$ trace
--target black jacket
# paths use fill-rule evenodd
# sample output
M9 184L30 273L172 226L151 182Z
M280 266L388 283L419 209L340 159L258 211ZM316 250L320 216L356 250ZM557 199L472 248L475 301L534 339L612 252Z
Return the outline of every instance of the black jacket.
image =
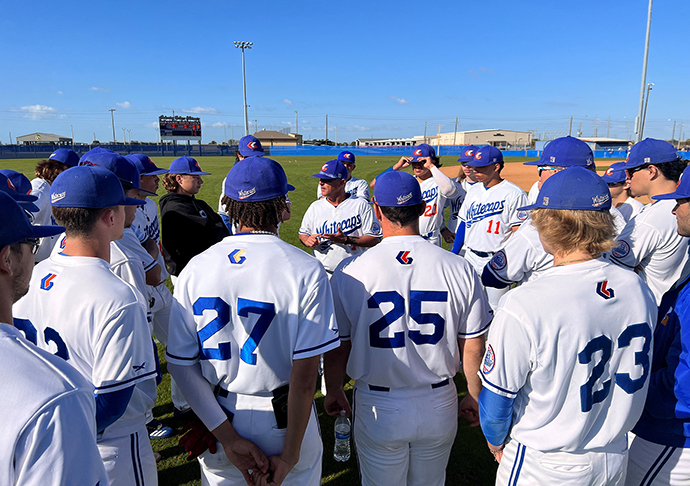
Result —
M161 213L161 239L164 258L171 275L177 276L192 258L204 251L230 234L221 217L204 201L191 196L183 195L172 192L162 196L159 201Z

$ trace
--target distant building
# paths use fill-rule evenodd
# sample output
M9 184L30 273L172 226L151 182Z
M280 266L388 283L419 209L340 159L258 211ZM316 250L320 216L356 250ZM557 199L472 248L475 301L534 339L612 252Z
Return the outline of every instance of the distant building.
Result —
M17 137L17 144L32 145L44 145L48 144L55 145L71 145L73 142L71 137L64 137L59 135L47 133L36 132L34 133Z
M406 138L389 138L385 139L371 138L360 138L355 141L356 146L413 146L424 142L424 136L418 136L420 137Z
M286 134L277 131L269 130L261 130L253 134L261 143L263 147L284 146L295 146L302 145L302 135L292 133Z
M479 146L490 145L504 149L516 148L517 149L523 149L526 147L531 147L532 141L532 133L523 131L492 129L442 133L440 135L420 136L415 136L411 138L395 138L379 139L373 138L356 140L356 145L361 146L411 145L418 145L422 143L426 143L432 145L475 145Z
M606 150L623 151L628 150L632 146L633 142L628 140L618 139L603 137L579 137L580 139L588 144L592 150Z

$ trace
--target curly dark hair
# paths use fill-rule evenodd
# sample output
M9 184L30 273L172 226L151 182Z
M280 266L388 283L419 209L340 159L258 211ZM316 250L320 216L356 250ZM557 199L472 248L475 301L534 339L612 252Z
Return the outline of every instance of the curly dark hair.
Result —
M35 176L46 181L52 185L53 182L58 175L69 167L65 164L56 160L47 159L38 162L35 169Z
M174 174L166 173L162 179L163 185L167 192L176 192L180 186L176 179L176 175Z
M282 220L282 215L284 211L288 211L289 207L285 196L257 202L243 202L234 200L224 195L220 203L225 206L229 218L233 223L259 230L267 230L271 227L277 227Z
M681 175L687 166L688 162L683 159L679 158L673 161L657 164L651 164L656 166L662 173L666 178L673 181L677 183L679 180Z

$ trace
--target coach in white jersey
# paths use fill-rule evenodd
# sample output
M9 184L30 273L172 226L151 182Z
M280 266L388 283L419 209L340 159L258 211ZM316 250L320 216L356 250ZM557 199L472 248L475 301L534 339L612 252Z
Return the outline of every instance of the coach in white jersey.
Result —
M620 211L626 222L626 223L640 212L644 208L644 204L631 195L630 186L630 182L627 178L627 174L625 168L626 162L618 162L613 164L607 169L602 177L608 186L612 196L612 205Z
M384 240L375 248L341 263L331 279L337 319L341 336L341 347L325 355L325 363L328 395L325 400L326 412L336 414L341 410L351 411L343 390L343 381L346 374L355 380L354 403L354 434L363 486L388 484L429 486L445 484L445 470L456 433L458 411L457 394L453 379L462 364L468 383L468 393L459 406L462 413L475 421L478 415L476 402L481 385L477 374L484 347L484 335L491 320L491 311L476 273L465 260L426 242L419 234L419 216L426 206L419 183L407 173L392 171L379 176L375 189L374 207L383 227Z
M488 334L487 347L481 372L484 387L479 398L481 424L490 449L500 463L496 485L623 485L627 463L627 435L643 410L649 382L652 336L656 321L656 306L652 292L638 276L600 257L614 245L614 224L609 212L611 197L607 186L599 176L581 167L574 167L557 173L544 182L537 203L520 209L529 210L545 249L554 255L554 266L537 279L512 290L502 300Z
M60 174L50 188L54 216L66 229L67 238L63 252L42 262L35 267L28 294L15 304L16 325L41 348L48 350L63 358L93 384L96 400L96 418L99 450L105 466L109 485L157 484L156 466L145 425L144 414L155 402L155 362L146 316L147 304L138 291L115 276L109 268L110 242L121 238L124 226L124 205L141 205L141 200L125 198L119 178L103 167L74 167Z
M345 190L347 193L354 197L359 197L368 201L370 200L369 185L365 180L354 177L352 174L356 167L355 155L349 151L343 151L337 156L337 160L341 162L344 165L348 172L348 178L346 179ZM323 197L320 183L317 187L317 199L321 199Z
M688 276L690 269L688 264L689 238L678 234L676 217L671 212L675 204L674 200L658 200L645 206L641 212L629 221L617 239L617 245L612 251L611 257L614 262L636 271L646 282L654 293L658 305L666 291L673 288L674 284ZM625 166L630 184L630 191L634 197L647 196L651 198L660 194L670 193L674 191L687 162L679 157L675 148L666 141L647 138L633 146Z
M209 450L199 457L205 485L259 484L268 480L270 484L313 486L320 485L322 448L313 402L319 355L338 346L339 338L328 277L322 266L308 255L278 238L276 231L286 204L285 194L292 189L281 166L275 161L261 157L249 157L235 165L228 174L224 193L231 199L227 214L240 225L238 232L193 258L181 273L173 296L182 305L173 307L167 351L168 368L195 412L222 445L214 455Z
M64 228L50 225L32 226L24 210L7 194L0 192L0 212L3 216L0 225L0 390L0 409L4 417L0 421L0 433L5 443L0 452L0 485L52 485L79 484L95 486L106 481L105 471L96 446L95 406L91 385L75 370L61 359L38 348L26 340L18 330L12 326L12 304L26 294L34 265L34 255L40 239L61 232Z
M318 178L323 197L312 203L305 213L299 231L299 239L307 248L312 248L313 254L323 265L328 273L332 273L340 262L349 256L364 252L366 248L372 247L380 241L381 229L372 209L365 199L352 196L345 191L346 178L349 172L339 160L332 160L323 164L319 173L311 176Z
M518 211L518 207L525 205L527 201L525 192L514 184L502 178L501 173L504 165L502 151L492 146L485 146L476 153L474 160L466 163L474 170L477 180L482 184L475 184L468 193L460 211L461 224L456 234L453 251L457 252L464 243L467 248L465 258L470 262L477 273L481 275L485 265L527 218L527 213ZM486 290L490 305L495 309L501 296L505 293L506 289L497 289L488 287Z
M482 282L486 287L504 288L513 283L523 283L535 278L553 265L553 255L545 251L540 241L538 233L528 218L515 233L484 267L481 274ZM539 175L538 183L540 187L550 177L560 171L572 167L582 167L592 171L596 170L593 153L588 144L576 138L568 136L555 139L547 144L540 158L535 161L526 162L522 165L537 166ZM529 203L536 203L536 194L534 199L530 198ZM620 228L624 227L624 222L621 216Z

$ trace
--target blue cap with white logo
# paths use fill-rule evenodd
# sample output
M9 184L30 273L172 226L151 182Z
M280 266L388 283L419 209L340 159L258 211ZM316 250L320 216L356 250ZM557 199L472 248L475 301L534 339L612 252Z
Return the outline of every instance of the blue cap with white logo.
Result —
M140 177L140 173L135 163L116 153L108 151L104 151L91 154L87 159L86 154L80 162L80 166L98 166L106 168L115 174L123 184L134 188L146 195L156 195L155 193L141 189Z
M1 169L0 173L9 179L14 186L17 192L21 194L30 194L32 190L31 182L29 180L25 175L19 172L13 170L7 169Z
M465 146L462 150L461 156L456 160L463 163L468 162L474 160L475 153L479 150L478 146L471 145Z
M49 159L58 161L70 167L74 167L78 165L79 161L79 156L73 151L69 149L65 148L61 148L54 151L49 157Z
M618 162L611 165L605 172L602 178L607 184L615 184L623 182L627 179L627 175L625 169L625 162Z
M430 157L432 158L436 156L435 150L432 146L423 143L415 147L412 153L412 162L417 162L421 158Z
M594 159L592 150L586 142L574 137L567 136L555 139L548 143L543 150L541 158L535 161L525 162L524 165L566 167L581 166L590 168L594 166Z
M349 174L347 169L341 162L336 159L327 162L322 165L319 173L311 175L311 177L316 177L322 179L339 179L346 180Z
M355 164L355 156L352 152L348 151L343 151L338 155L337 160L338 160L342 162L346 162L350 163Z
M295 190L294 186L288 184L285 172L281 165L275 161L261 156L253 156L242 160L236 163L227 175L224 188L225 195L234 200L242 202L256 202L268 200L287 195L288 191Z
M126 197L124 193L120 179L111 171L101 166L80 166L65 171L58 175L51 186L51 206L56 207L66 207L100 209L115 206L139 206L145 204L145 201Z
M474 158L475 159L465 162L466 165L473 167L484 167L492 164L497 163L503 162L503 155L501 151L495 147L491 146L484 146L475 153Z
M384 173L377 178L376 184L374 190L374 202L380 206L387 207L399 207L417 205L423 202L420 185L416 178L410 174L405 172L395 170Z
M652 196L652 199L658 200L673 199L683 199L690 198L690 167L687 167L681 175L678 185L674 192Z
M240 139L238 147L240 154L246 157L257 156L261 156L265 155L263 148L260 141L255 136L251 135L246 135Z
M603 211L611 208L611 195L607 185L599 175L582 167L576 166L557 172L546 180L542 185L535 203L518 209L520 211L540 208L549 209Z
M61 226L51 225L33 226L30 222L28 215L15 199L8 193L0 191L0 210L3 220L0 226L0 248L12 244L19 242L28 238L41 238L55 235L64 232L65 228Z
M661 140L655 139L647 138L633 145L626 161L625 169L630 169L648 164L657 164L674 161L678 158L678 153L671 143Z
M17 188L11 180L0 172L0 192L3 192L7 194L20 204L21 207L30 212L35 213L39 212L39 208L33 203L38 199L36 196L28 194L23 194L17 190Z
M169 172L168 170L159 168L153 163L149 157L143 154L131 154L124 157L132 163L139 169L140 175L161 175Z
M202 171L198 163L194 158L186 156L182 156L174 160L171 164L169 170L169 174L194 175L209 175L212 173L204 172Z

